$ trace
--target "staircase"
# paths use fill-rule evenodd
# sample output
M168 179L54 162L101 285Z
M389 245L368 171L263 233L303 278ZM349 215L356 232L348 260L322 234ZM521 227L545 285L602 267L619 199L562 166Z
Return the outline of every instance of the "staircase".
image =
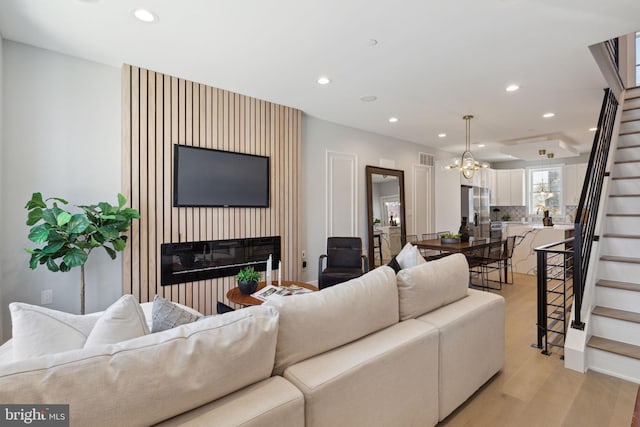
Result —
M600 258L597 270L599 279L596 284L595 293L595 306L591 313L590 339L587 343L587 363L589 368L634 381L640 383L640 86L626 91L614 165L611 171L611 183L609 187L609 197L601 242Z

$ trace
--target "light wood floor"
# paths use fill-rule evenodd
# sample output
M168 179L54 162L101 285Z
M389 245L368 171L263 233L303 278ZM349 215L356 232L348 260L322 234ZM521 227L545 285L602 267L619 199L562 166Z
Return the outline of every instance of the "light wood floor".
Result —
M438 426L528 426L625 427L630 426L638 388L636 384L591 371L583 374L564 368L560 349L554 349L552 356L545 356L530 345L536 341L536 282L534 276L515 274L515 285L506 285L500 294L506 298L506 348L504 369ZM478 349L478 356L482 356L482 349Z

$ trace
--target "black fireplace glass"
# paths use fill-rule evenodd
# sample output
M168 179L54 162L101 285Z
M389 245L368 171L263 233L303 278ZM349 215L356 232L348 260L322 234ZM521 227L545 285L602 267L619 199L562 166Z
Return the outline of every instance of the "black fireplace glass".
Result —
M272 255L272 268L276 270L281 259L280 242L280 236L219 240L161 244L161 284L162 286L236 275L244 267L253 266L256 271L265 271L267 258Z

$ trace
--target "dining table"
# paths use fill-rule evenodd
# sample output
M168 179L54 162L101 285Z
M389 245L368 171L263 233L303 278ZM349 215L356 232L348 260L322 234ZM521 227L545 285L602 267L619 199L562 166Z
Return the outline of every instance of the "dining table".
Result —
M446 243L439 239L432 239L430 240L421 240L414 243L419 249L424 249L437 250L442 252L459 253L466 254L471 251L480 247L488 246L496 242L501 242L503 247L507 241L503 239L483 239L479 240L471 239L465 242L459 241L461 242ZM505 262L504 270L505 278L507 273L507 267Z

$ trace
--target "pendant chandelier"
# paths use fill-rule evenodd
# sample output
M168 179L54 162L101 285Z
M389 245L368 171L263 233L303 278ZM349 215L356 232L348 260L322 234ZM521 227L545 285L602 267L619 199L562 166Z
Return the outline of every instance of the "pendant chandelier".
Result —
M475 116L471 115L466 115L462 117L466 123L466 135L465 150L462 154L460 160L458 160L446 167L446 169L459 168L463 176L467 179L473 178L475 171L489 166L486 164L481 164L475 160L471 152L470 133L470 120Z

